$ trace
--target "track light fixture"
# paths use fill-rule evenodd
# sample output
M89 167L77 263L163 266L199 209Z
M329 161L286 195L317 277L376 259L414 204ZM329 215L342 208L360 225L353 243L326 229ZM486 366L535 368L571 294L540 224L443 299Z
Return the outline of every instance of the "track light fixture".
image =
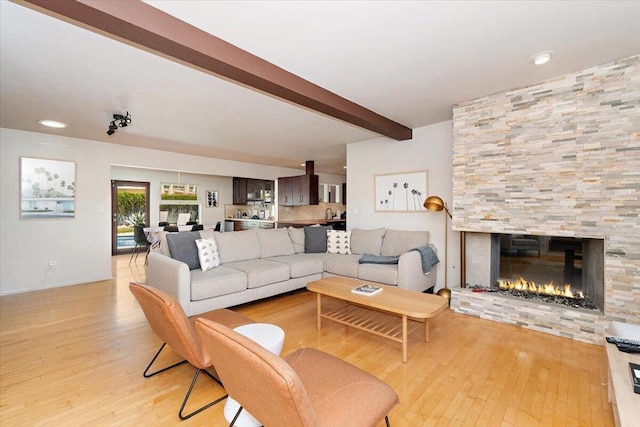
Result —
M132 118L128 111L125 115L119 114L113 114L113 120L110 124L107 133L108 135L112 135L119 127L126 127L132 123ZM120 123L115 123L118 122Z

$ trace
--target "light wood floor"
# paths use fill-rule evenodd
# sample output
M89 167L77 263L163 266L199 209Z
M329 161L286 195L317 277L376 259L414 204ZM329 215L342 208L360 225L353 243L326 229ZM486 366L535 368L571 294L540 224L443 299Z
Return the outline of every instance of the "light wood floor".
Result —
M302 291L293 294L239 307L238 311L256 320L278 324L287 332L283 355L303 346L319 348L354 364L388 382L399 393L401 404L390 413L391 426L609 426L613 425L611 408L607 400L605 350L601 347L461 315L447 311L432 321L430 343L422 342L420 327L410 335L408 363L402 364L400 344L327 321L321 331L315 331L315 295ZM143 379L142 371L160 345L127 287L130 280L144 280L145 272L142 259L134 266L128 266L128 256L116 256L114 260L114 280L7 296L0 298L0 426L80 425L165 426L226 425L220 404L186 421L179 421L177 411L193 375L193 368L184 365L149 379ZM193 406L221 395L223 391L206 377L200 379L195 392Z

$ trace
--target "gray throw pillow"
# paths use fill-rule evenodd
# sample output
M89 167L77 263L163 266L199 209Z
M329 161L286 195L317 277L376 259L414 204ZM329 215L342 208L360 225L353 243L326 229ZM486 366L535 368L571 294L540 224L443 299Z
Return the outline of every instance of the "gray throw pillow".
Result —
M305 237L305 253L325 253L327 250L327 230L331 230L334 228L331 226L310 226L304 227Z
M192 270L200 268L200 264L198 254L198 250L195 241L201 238L199 231L193 232L184 232L168 233L166 238L172 258L185 263Z

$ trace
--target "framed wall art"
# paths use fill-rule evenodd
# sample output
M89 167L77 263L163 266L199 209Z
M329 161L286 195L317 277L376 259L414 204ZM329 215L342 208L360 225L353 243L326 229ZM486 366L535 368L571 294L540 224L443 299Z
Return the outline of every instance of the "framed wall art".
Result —
M402 173L374 175L375 212L426 212L423 205L428 189L428 171L415 171Z
M218 191L207 190L206 193L206 197L205 204L206 202L206 207L212 208L214 207L218 207L218 202L219 198Z
M75 218L76 163L72 161L41 159L36 158L20 157L20 194L21 200L20 219L28 219Z

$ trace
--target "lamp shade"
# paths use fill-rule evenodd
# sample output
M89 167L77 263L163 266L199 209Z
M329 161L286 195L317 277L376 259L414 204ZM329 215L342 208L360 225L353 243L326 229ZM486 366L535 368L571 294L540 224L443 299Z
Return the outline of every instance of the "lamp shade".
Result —
M442 211L445 207L444 201L438 196L429 196L425 201L423 205L427 210L436 211Z

